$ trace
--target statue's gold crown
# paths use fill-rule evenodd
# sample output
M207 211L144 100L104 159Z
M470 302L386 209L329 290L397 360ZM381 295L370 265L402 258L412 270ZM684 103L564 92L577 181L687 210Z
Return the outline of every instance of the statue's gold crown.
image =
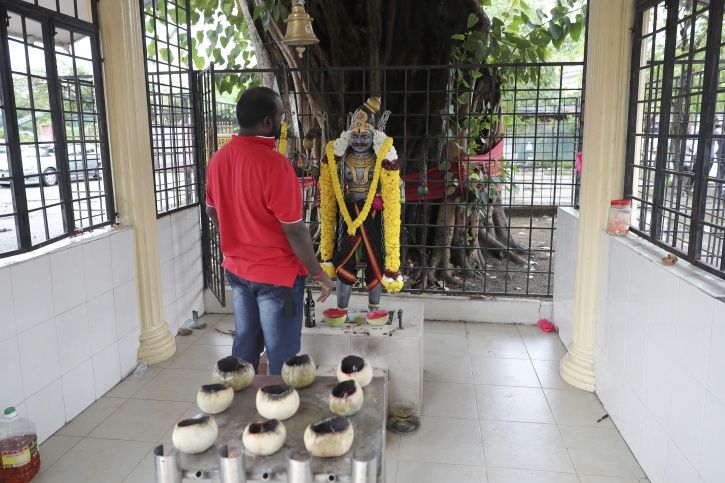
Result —
M374 132L375 128L374 123L375 116L381 109L381 97L372 97L367 99L365 103L359 108L355 112L352 117L352 121L349 129L354 132L361 133L365 131L369 131Z

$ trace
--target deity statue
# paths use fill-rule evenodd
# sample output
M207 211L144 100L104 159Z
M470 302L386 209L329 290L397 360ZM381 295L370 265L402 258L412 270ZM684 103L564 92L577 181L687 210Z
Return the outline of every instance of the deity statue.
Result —
M333 278L337 277L336 287L337 309L347 310L353 285L357 282L358 262L365 263L365 280L370 311L378 309L383 286L390 293L399 292L403 286L403 278L400 272L400 236L401 216L400 165L392 139L383 133L389 114L389 110L380 115L381 98L370 98L351 116L349 128L337 140L329 142L320 168L321 220L321 263L324 270ZM376 128L376 116L379 122Z

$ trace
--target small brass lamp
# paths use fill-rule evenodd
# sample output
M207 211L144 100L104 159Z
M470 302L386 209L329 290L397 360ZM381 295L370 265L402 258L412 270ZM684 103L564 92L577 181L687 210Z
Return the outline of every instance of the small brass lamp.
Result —
M285 22L287 24L287 28L283 43L295 47L301 59L306 46L318 44L319 40L315 35L312 26L313 19L306 12L304 8L304 1L298 0Z

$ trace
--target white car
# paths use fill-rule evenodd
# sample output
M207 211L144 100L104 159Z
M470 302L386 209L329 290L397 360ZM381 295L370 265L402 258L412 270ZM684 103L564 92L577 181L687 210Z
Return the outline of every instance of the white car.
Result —
M39 147L40 156L36 158L35 145L23 145L21 149L24 169L25 185L32 185L55 186L58 182L58 169L56 165L55 149L53 145ZM87 173L88 179L96 179L100 178L99 156L94 146L89 146L85 153L85 167L82 150L78 147L68 145L68 158L71 181L81 181L85 179ZM7 148L4 146L0 148L0 185L7 186L11 184L8 168L9 154L5 152Z

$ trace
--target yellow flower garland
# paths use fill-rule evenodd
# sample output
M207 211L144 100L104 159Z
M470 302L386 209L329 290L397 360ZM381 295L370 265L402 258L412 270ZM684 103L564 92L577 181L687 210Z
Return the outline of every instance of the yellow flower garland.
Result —
M332 177L329 164L324 162L320 165L320 175L319 179L320 185L320 205L321 227L320 254L322 262L328 262L332 259L335 244L336 226L337 207L332 185ZM332 269L334 275L334 266Z
M374 174L369 193L361 211L354 221L352 219L345 203L339 179L335 176L330 176L333 188L341 214L346 223L348 234L353 235L362 224L369 214L377 189L380 178L382 162L393 143L392 138L387 137L377 156ZM334 152L334 142L328 142L326 151L330 172L337 173L337 167Z
M383 213L384 231L385 267L387 272L397 273L400 269L400 230L401 226L400 181L399 169L383 169L381 176L381 189L384 205ZM382 281L383 285L389 293L399 292L403 288L404 284L402 278L393 278L385 276Z
M282 155L286 155L287 145L287 136L288 126L286 122L281 122L281 129L279 142L277 151Z

